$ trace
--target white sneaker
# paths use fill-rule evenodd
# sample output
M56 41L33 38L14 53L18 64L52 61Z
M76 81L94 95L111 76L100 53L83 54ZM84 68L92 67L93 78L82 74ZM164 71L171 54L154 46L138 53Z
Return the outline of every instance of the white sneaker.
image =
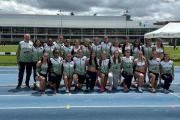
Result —
M143 92L141 88L142 87L138 87L139 92Z
M109 86L109 87L108 91L112 91L112 86Z
M154 92L152 93L156 92L155 88L151 88L151 92Z

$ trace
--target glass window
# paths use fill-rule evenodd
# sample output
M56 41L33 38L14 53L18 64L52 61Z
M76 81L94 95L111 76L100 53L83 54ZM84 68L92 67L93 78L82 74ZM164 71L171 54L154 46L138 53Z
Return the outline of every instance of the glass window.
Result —
M106 29L106 35L116 35L116 29Z
M47 33L45 29L46 28L37 28L37 34L46 34Z
M70 34L70 29L68 28L63 28L62 30L62 34ZM59 30L60 32L59 33L61 34L61 27Z
M117 35L125 35L126 33L126 29L117 29Z
M2 30L3 35L4 34L8 34L9 33L10 35L11 31L11 27L3 27Z
M71 35L81 35L81 29L75 28L77 29L72 28L74 29L71 29Z
M58 34L58 29L56 28L47 28L48 32L48 34Z
M105 33L104 34L105 30L106 29L94 29L94 35L104 35Z
M34 34L34 28L25 28L25 33L32 34Z
M93 29L82 29L82 34L85 35L93 35Z
M140 35L140 29L129 29L129 35Z

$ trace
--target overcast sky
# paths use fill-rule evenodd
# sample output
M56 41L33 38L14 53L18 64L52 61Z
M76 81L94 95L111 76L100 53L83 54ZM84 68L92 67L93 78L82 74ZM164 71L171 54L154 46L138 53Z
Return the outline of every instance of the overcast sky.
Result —
M133 20L139 20L146 24L147 25L153 25L151 24L158 21L173 20L180 20L180 0L0 0L0 10L1 8L0 14L41 14L56 15L58 10L61 9L66 12L62 13L65 15L69 15L70 12L74 12L75 15L86 15L91 16L95 14L93 13L97 13L97 16L119 16L123 14L127 10L129 10Z

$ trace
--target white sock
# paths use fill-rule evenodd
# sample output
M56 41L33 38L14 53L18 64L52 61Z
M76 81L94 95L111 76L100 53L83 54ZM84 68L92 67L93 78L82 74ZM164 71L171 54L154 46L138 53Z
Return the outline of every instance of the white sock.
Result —
M141 87L138 87L138 89L141 93L142 91Z

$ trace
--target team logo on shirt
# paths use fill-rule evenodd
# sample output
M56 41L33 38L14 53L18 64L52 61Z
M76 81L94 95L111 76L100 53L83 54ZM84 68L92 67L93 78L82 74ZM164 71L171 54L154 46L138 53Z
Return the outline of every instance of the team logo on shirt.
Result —
M73 65L73 63L70 64Z
M81 60L84 61L84 59Z
M100 48L100 46L97 47Z

